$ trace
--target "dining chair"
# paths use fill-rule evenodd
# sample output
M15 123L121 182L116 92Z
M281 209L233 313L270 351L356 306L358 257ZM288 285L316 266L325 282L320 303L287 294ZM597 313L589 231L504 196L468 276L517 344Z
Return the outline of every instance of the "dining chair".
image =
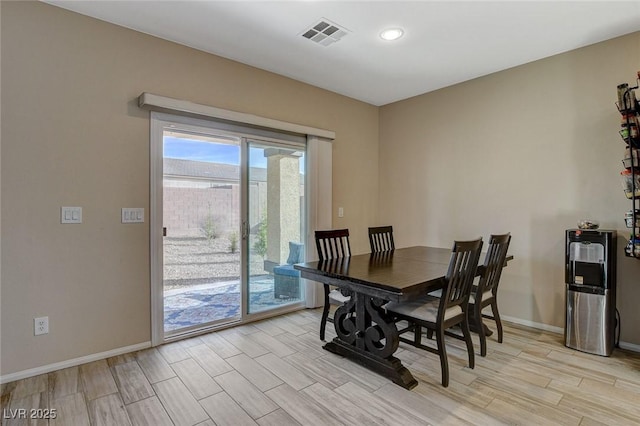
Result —
M470 294L469 309L478 332L480 342L481 356L487 356L485 328L481 318L486 318L493 319L496 324L498 335L498 342L502 344L503 338L503 331L497 304L497 291L511 238L510 233L500 235L491 235L488 250L485 256L484 263L481 267L481 274L477 288ZM488 306L491 306L492 315L482 314L483 309Z
M381 226L379 227L369 227L368 230L369 239L371 251L373 253L394 250L395 248L393 236L393 226Z
M339 229L337 230L315 231L315 239L318 256L320 261L335 259L336 258L350 256L351 252L349 240L349 229ZM329 318L330 305L333 304L341 305L350 300L350 296L344 296L339 289L331 289L328 284L323 284L324 288L324 306L321 320L320 335L320 339L324 341L325 337L326 323L329 322L333 323L333 318Z
M444 338L446 329L459 324L463 332L462 336L450 333L445 334L465 341L467 347L469 367L473 369L475 365L474 350L469 328L468 311L468 304L472 286L482 246L482 238L470 241L455 241L452 250L448 269L444 279L443 297L438 298L427 295L407 302L391 302L386 305L387 312L391 314L396 322L403 320L408 321L408 327L398 331L400 335L413 330L413 340L400 336L400 341L439 355L441 367L442 385L447 388L449 381L449 373L448 362ZM423 327L436 334L436 349L421 343Z

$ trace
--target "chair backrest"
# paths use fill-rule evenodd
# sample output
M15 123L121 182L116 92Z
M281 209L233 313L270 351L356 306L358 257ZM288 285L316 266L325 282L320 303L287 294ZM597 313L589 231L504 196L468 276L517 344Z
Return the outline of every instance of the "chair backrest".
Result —
M294 242L289 242L289 255L287 259L287 264L291 264L300 263L304 261L304 245L300 243Z
M511 238L510 233L500 235L491 235L488 250L484 260L483 272L479 282L476 297L477 300L482 300L481 296L487 291L491 291L494 297L496 295L498 284L500 279L507 253Z
M349 240L349 229L339 229L337 230L315 231L315 236L316 246L319 258L320 261L349 256L351 255Z
M368 230L369 240L372 253L394 250L395 248L393 236L393 230L392 226L382 226L378 227L369 227Z
M439 315L443 316L446 309L457 305L462 307L463 311L466 311L472 285L476 272L483 242L481 237L480 239L469 241L455 241L453 246L449 265L447 273L445 277L446 285L443 296L440 303Z

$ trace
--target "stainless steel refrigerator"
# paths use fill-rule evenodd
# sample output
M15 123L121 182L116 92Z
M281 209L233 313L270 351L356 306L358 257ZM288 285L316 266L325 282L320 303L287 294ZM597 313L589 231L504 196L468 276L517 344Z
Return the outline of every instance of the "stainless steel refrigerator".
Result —
M565 345L570 348L597 355L610 356L614 348L616 323L616 231L573 229L568 229L566 233L566 245L565 249L566 265L565 275L566 293Z

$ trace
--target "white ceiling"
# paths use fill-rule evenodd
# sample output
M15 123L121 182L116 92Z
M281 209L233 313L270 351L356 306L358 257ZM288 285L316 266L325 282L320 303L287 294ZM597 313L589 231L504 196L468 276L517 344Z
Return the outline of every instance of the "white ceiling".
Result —
M475 1L175 1L139 0L131 1L45 0L48 3L292 78L375 105L383 105L539 59L640 30L640 1L503 1L499 2ZM348 36L326 48L301 36L305 29L317 23L323 17L349 30ZM378 34L387 27L402 27L406 33L402 39L392 42L382 40Z

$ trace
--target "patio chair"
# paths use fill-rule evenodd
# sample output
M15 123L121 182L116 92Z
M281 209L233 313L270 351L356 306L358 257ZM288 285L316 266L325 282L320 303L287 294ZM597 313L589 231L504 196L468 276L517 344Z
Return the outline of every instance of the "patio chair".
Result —
M285 264L274 267L274 298L300 298L300 272L294 269L293 264L303 262L304 260L304 245L296 242L289 242L289 255Z

